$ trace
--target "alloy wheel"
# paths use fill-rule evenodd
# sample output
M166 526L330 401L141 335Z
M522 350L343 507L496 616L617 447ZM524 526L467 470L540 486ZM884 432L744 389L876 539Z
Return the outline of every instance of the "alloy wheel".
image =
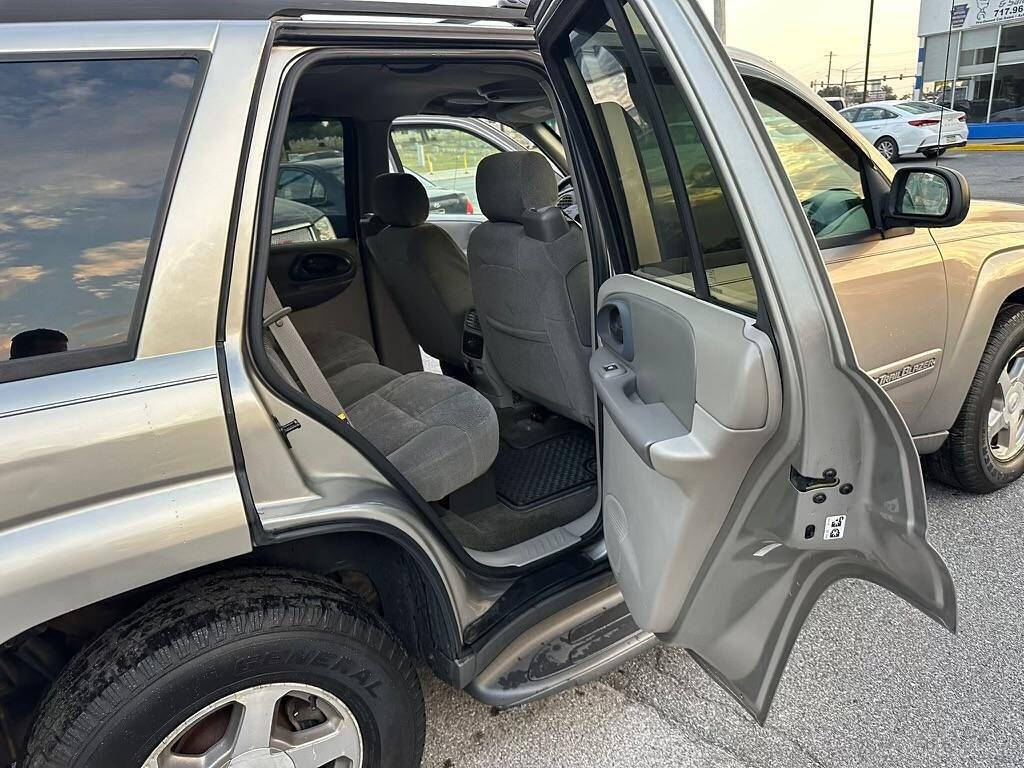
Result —
M350 709L336 696L313 686L295 683L277 683L250 687L217 701L191 716L172 731L151 754L141 768L360 768L362 761L363 744L358 724Z
M994 459L1003 463L1013 460L1024 450L1024 387L1024 347L1020 347L1012 354L998 377L988 417L988 439L990 450Z
M895 144L890 140L883 140L878 143L877 148L881 155L887 160L892 160L895 154Z

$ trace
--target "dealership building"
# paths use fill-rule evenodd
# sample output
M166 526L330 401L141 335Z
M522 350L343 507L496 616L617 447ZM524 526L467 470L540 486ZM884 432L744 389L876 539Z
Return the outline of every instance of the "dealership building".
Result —
M1024 0L939 0L921 0L919 30L921 41L915 94L916 98L930 98L967 113L972 138L999 138L1024 137Z

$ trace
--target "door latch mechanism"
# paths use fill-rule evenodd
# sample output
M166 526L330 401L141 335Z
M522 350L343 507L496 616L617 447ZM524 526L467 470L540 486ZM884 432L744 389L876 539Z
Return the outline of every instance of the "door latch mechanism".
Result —
M290 441L288 438L288 434L296 430L301 428L301 424L297 419L293 419L285 424L281 424L275 417L274 421L284 440L289 449L293 448Z

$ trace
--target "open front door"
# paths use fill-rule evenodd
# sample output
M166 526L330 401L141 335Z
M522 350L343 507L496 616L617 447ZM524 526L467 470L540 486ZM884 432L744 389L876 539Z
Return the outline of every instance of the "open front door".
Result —
M953 631L956 617L953 583L943 561L926 542L926 507L920 466L907 428L889 398L860 370L813 235L743 84L694 0L554 0L530 8L562 111L597 274L607 274L596 299L597 346L590 369L601 407L604 524L610 561L636 623L687 650L762 723L796 637L816 599L833 581L854 576L883 585Z

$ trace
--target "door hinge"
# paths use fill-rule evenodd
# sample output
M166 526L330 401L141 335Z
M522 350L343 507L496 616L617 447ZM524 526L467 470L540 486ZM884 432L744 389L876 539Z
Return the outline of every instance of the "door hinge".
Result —
M301 428L301 425L297 419L293 419L285 424L281 424L274 416L274 421L287 446L291 449L292 446L287 434Z

